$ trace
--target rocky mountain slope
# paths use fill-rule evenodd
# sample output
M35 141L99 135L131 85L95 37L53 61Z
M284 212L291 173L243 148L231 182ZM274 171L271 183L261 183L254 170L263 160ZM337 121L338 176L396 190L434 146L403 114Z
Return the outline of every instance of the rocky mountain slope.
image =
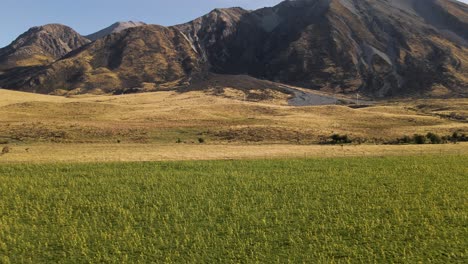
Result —
M97 32L86 36L86 38L92 41L99 39L111 34L115 33L119 33L126 29L141 26L146 25L145 23L141 22L127 21L129 22L117 22L108 27Z
M44 65L48 64L62 57L68 53L90 42L90 41L82 36L72 29L66 26L58 24L50 24L45 26L33 27L19 37L7 47L0 49L0 71L16 67Z
M130 89L141 91L186 84L200 73L211 71L220 74L244 74L259 78L330 92L353 93L359 92L374 97L411 96L433 96L437 97L468 96L468 5L452 0L290 0L273 7L250 11L240 8L216 9L206 15L188 23L167 28L156 26L137 26L107 36L119 27L112 27L103 31L106 36L76 50L60 60L45 67L12 69L0 75L0 87L45 93L61 91L86 92L113 92Z
M250 12L236 8L215 11L204 17L176 27L185 33L211 64L213 70L219 73L238 74L247 74L258 77L315 89L339 92L353 92L358 90L377 97L412 94L455 95L467 95L468 79L468 22L468 6L457 1L445 0L385 0L367 1L345 0L296 0L283 2L275 7L262 9Z
M121 93L127 91L145 88L152 90L165 85L179 85L188 81L191 75L202 70L196 53L181 32L177 30L154 25L148 25L128 29L118 34L113 34L98 40L71 53L47 67L30 69L29 71L17 73L13 72L4 75L17 74L24 78L13 78L25 81L14 84L22 90L40 93L53 93L57 94L72 93Z

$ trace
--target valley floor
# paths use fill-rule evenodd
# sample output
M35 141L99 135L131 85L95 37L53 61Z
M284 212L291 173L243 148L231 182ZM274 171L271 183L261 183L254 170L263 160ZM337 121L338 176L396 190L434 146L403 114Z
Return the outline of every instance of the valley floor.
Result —
M10 152L0 156L0 163L44 163L67 162L113 162L122 161L126 162L143 161L211 160L292 158L317 157L326 157L330 158L339 157L405 156L438 155L444 156L449 155L468 155L468 143L436 145L351 145L338 146L278 144L247 145L243 144L143 144L104 144L100 143L84 144L65 144L55 143L45 144L37 144L17 145L10 148Z
M226 87L214 91L209 89L201 91L163 91L150 93L112 96L87 95L71 97L61 97L18 92L0 89L0 150L7 145L11 150L0 157L0 162L41 162L130 161L175 160L198 160L294 157L378 156L385 155L457 154L466 152L466 144L424 145L407 145L391 146L386 144L404 136L433 133L443 136L468 133L468 99L426 100L409 100L398 102L379 102L362 108L351 105L332 105L296 107L287 105L292 97L264 87L258 91L247 88L258 84L244 77L245 85L237 89ZM346 135L356 143L342 146L319 145L329 139L332 134ZM254 97L258 93L265 97Z

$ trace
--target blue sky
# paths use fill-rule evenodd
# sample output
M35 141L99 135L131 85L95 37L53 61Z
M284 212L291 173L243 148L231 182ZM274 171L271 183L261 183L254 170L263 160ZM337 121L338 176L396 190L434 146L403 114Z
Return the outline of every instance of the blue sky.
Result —
M266 6L273 6L282 0L1 0L2 11L0 17L0 47L6 46L19 35L31 27L51 23L59 23L67 25L84 35L92 33L108 26L117 21L135 20L153 24L172 25L189 21L208 12L214 8L240 6L247 9L254 9Z
M2 11L0 17L0 48L8 45L19 35L31 27L51 23L58 23L67 25L73 28L83 35L93 33L118 21L141 21L152 24L171 25L186 22L205 14L215 8L239 6L248 9L255 9L266 6L273 6L282 0L1 0Z

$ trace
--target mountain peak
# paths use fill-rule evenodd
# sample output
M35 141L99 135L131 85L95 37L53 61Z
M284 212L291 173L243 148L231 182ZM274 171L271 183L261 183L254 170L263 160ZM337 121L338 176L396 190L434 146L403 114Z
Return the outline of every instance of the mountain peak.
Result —
M226 13L239 12L243 12L248 11L240 7L232 7L228 8L217 8L213 9L210 13L214 13L212 12L219 13Z
M127 21L119 21L106 28L94 33L87 36L85 37L93 41L99 39L111 34L115 33L119 33L129 28L137 27L146 25L147 24L143 22Z
M119 21L115 23L110 26L113 27L113 28L123 30L127 28L141 26L146 25L146 23L139 21Z
M40 25L42 26L32 27L35 28L46 30L50 30L65 29L71 29L71 28L65 25L58 23L49 23L51 24Z
M49 34L62 34L66 33L79 34L70 27L62 24L54 23L50 23L52 24L48 24L37 26L35 26L30 28L16 39L15 42L24 37L30 35L28 36L35 34L39 32L45 32Z
M0 69L6 69L14 67L45 65L58 59L70 52L80 47L89 42L89 41L71 28L67 26L59 24L49 24L31 28L20 36L8 46L0 50Z

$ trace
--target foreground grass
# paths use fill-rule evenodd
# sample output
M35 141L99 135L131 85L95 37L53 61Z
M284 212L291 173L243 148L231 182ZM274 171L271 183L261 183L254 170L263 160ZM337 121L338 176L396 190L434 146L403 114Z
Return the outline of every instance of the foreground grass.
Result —
M467 205L468 175L467 156L429 156L423 157L354 158L246 161L219 161L50 165L0 165L0 263L101 262L260 262L411 262L465 262L468 256Z

